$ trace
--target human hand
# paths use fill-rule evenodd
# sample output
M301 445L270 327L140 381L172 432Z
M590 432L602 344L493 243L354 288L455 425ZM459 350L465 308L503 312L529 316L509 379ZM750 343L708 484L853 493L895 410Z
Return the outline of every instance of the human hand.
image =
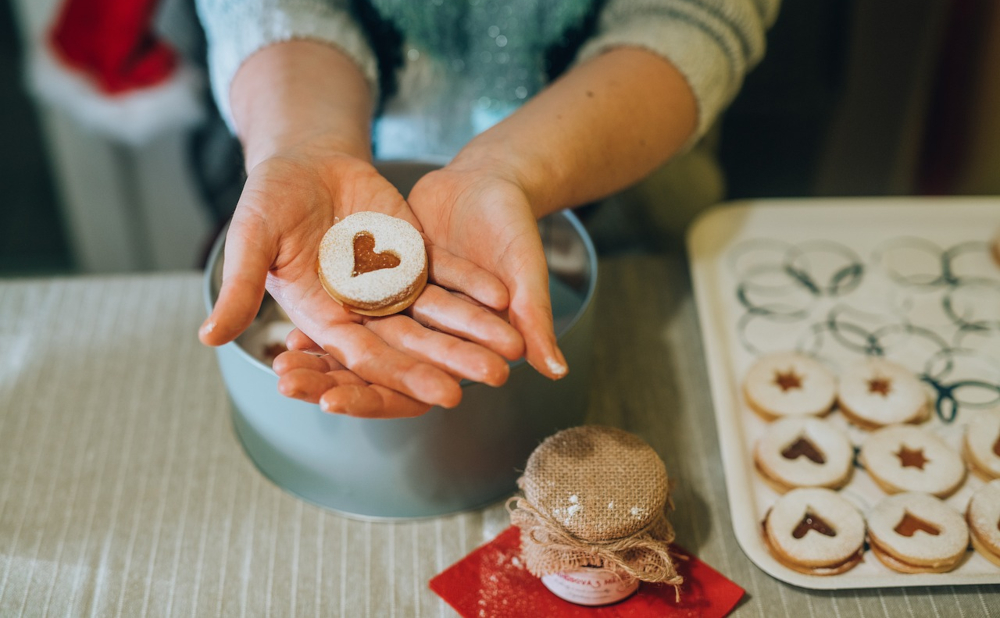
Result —
M408 197L410 208L423 225L424 232L435 245L496 275L507 288L509 295L508 315L511 325L524 337L527 360L536 370L554 380L566 375L568 368L554 334L547 265L535 215L528 196L514 174L506 172L502 163L468 164L455 161L450 165L426 175L415 186Z
M320 283L316 267L318 245L324 233L336 220L359 210L374 210L407 220L420 229L419 223L395 188L367 162L312 143L287 148L253 165L227 236L222 288L212 313L198 332L203 343L217 346L232 340L250 325L258 310L266 288L296 325L360 381L333 387L322 403L325 410L392 417L394 404L402 415L431 404L453 407L460 399L459 377L498 386L506 380L509 370L505 359L519 358L524 345L516 331L495 315L433 284L441 284L495 310L503 310L507 303L506 289L493 275L431 244L428 249L430 282L407 314L374 319L349 312L331 298Z

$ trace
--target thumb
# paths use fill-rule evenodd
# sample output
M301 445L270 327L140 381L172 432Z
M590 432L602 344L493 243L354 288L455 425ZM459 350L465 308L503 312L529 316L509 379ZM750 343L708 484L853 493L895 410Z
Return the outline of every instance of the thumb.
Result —
M226 238L222 283L219 295L212 312L199 329L199 338L205 345L218 346L232 341L252 323L259 309L264 295L266 278L275 257L277 244L260 220L254 218L250 224L237 215L233 221Z

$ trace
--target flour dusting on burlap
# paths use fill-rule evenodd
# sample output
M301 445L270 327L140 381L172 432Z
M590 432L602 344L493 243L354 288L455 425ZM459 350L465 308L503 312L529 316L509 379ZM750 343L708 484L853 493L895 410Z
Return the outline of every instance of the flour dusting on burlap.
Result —
M668 478L663 462L652 448L638 437L619 429L595 426L585 426L562 431L547 439L533 452L518 483L524 495L512 499L508 505L513 523L521 529L522 552L527 568L537 577L589 567L606 569L624 577L649 582L664 582L678 587L684 580L677 572L669 548L675 534L665 514L670 507Z

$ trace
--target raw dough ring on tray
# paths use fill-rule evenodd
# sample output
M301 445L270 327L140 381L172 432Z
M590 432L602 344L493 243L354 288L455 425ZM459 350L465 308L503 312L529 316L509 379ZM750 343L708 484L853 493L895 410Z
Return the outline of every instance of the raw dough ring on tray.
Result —
M422 236L412 225L401 219L380 213L366 211L352 214L334 225L325 234L319 247L318 272L320 280L331 297L350 311L368 316L384 316L404 310L416 300L427 282L428 266L426 250Z
M748 405L767 421L787 416L802 415L822 416L830 412L835 402L837 381L835 375L821 363L805 355L794 352L779 352L762 357L756 361L747 373L744 382L744 394Z
M872 553L884 564L893 570L905 573L943 573L953 570L965 556L969 541L968 527L960 514L940 500L926 493L911 492L889 496L877 504L868 515L868 535Z
M865 522L860 512L848 501L833 490L822 488L799 488L791 491L778 499L765 516L763 524L764 541L771 554L782 564L796 571L812 575L835 575L848 571L862 561L865 532Z

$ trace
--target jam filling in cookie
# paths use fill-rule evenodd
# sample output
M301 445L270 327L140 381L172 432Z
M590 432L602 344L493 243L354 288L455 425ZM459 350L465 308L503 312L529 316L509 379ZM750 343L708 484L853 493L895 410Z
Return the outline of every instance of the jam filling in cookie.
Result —
M792 416L776 421L767 427L765 434L757 441L754 451L755 467L772 488L782 493L796 487L819 487L840 488L848 482L853 470L853 448L847 435L828 421L812 417Z
M872 553L884 564L894 570L905 573L940 573L952 570L965 558L969 539L968 528L962 516L940 500L929 494L914 492L886 497L868 515L868 536Z
M381 253L375 251L375 239L371 234L362 232L354 237L354 265L352 277L356 277L360 275L378 270L397 267L400 263L400 257L388 251Z
M882 428L870 434L861 446L860 460L873 480L888 493L897 493L907 491L917 491L929 493L944 498L955 492L965 479L966 469L961 457L939 437L929 430L909 425L896 425Z
M832 409L836 395L836 379L833 373L819 362L802 354L791 352L783 352L765 356L757 360L747 373L744 383L744 393L749 406L767 420L796 415L824 415Z
M896 534L907 537L912 537L915 533L920 532L933 536L940 536L940 529L935 526L912 514L908 511L904 511L903 517L897 525L893 529Z
M415 228L404 220L376 212L358 212L347 217L330 228L322 239L319 250L318 271L321 282L332 298L351 311L365 315L382 316L401 311L413 303L426 284L428 271L427 256L423 238Z

